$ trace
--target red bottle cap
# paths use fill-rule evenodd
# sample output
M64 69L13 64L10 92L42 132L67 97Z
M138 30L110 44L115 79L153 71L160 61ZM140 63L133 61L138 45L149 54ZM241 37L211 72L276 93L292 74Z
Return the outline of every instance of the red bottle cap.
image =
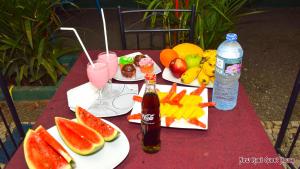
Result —
M148 81L156 81L156 75L152 73L148 73L145 75L145 79Z

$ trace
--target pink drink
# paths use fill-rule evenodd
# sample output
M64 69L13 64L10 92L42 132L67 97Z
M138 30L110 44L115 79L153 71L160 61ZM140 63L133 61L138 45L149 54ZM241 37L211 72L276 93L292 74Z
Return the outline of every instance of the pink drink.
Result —
M94 63L95 67L94 67L89 63L87 66L87 75L89 80L92 84L94 86L99 89L103 87L104 87L108 80L108 73L107 64L102 62L102 63L98 61L94 61Z
M110 50L108 57L106 53L107 52L103 52L98 55L98 60L102 60L106 62L108 67L108 74L109 74L108 78L111 79L114 77L117 71L118 67L118 60L117 56L115 52L111 52Z

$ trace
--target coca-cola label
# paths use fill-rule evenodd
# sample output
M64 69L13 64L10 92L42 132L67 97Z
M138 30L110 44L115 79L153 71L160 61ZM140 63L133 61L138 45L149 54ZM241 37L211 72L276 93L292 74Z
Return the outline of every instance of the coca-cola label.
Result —
M142 118L143 122L149 124L153 124L155 114L142 114Z

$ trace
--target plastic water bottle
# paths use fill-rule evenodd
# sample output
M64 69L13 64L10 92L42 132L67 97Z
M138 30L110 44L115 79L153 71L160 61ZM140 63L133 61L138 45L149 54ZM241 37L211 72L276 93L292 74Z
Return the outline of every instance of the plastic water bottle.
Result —
M241 73L242 59L243 55L243 51L240 45L237 41L237 35L233 33L228 33L226 36L226 40L220 44L217 50L217 54L215 74L215 79L214 83L212 101L216 103L216 108L222 110L229 110L233 109L236 105L237 101L239 81L238 81Z

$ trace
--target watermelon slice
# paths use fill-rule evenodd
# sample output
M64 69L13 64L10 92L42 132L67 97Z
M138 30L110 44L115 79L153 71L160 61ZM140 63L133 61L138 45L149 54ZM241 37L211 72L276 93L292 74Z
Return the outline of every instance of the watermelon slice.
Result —
M58 153L63 157L64 157L66 161L70 163L72 161L72 157L69 154L55 139L48 133L46 129L41 126L39 126L35 131L42 139Z
M103 137L95 131L85 126L74 121L59 117L55 117L55 120L57 128L60 134L60 135L67 146L73 151L78 154L84 155L88 155L94 153L99 150L103 147L105 142L104 141Z
M96 117L90 113L86 110L78 106L77 106L75 110L76 116L78 122L87 126L93 129L99 133L100 134L101 134L105 141L112 141L116 139L119 135L119 131L103 121L99 118Z
M25 137L23 147L24 149L25 159L29 169L71 169L71 164L68 163L63 156L62 156L56 151L40 137L41 136L34 131L30 129L29 129Z

